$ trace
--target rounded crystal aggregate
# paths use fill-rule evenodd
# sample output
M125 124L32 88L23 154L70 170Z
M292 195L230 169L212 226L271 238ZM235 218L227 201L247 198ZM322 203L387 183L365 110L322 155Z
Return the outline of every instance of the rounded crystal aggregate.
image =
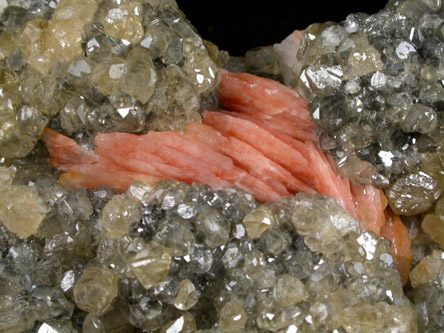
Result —
M444 126L442 72L443 67L444 37L443 33L444 11L441 1L411 0L394 1L390 0L384 9L373 15L358 13L349 15L340 25L332 22L311 25L305 30L293 69L293 85L310 103L310 111L322 130L320 145L335 158L339 172L350 176L353 182L361 184L371 184L385 189L391 207L398 214L411 215L423 212L430 208L444 188L443 176L444 170L440 149L444 142L443 130ZM404 193L411 193L410 197Z
M258 204L249 193L232 190L213 192L206 186L165 181L152 185L134 183L126 193L116 194L114 190L104 187L87 191L67 192L48 174L30 188L35 188L36 202L46 208L44 217L31 237L23 238L2 226L0 235L1 301L0 329L43 330L50 326L55 332L99 332L119 330L126 332L249 332L328 331L364 332L369 330L387 332L400 328L404 331L415 331L417 324L415 308L405 295L391 255L389 242L360 229L358 222L341 209L335 200L319 195L300 194L274 203ZM436 280L441 271L435 255L412 272L413 293ZM21 170L17 168L12 184L20 180ZM427 276L417 272L421 267L429 272ZM0 207L4 213L8 207Z
M358 223L339 208L335 201L321 196L301 195L271 204L259 205L250 194L233 190L213 192L206 186L164 182L152 186L137 183L122 195L107 187L69 192L57 183L58 173L47 165L45 150L37 140L49 120L53 128L75 136L82 145L92 148L91 135L98 131L144 132L149 129L183 128L188 122L199 121L199 108L215 103L211 92L218 83L217 69L202 47L203 43L172 0L121 1L67 0L10 0L0 3L2 22L0 26L0 164L0 331L71 332L343 332L440 331L444 329L443 286L442 222L444 215L442 198L428 211L420 231L412 225L414 266L405 295L386 241L359 229ZM419 133L416 143L420 155L410 155L409 173L395 179L393 194L413 191L411 205L415 214L439 196L442 170L440 149L431 149L437 145L441 115L438 108L400 91L391 98L375 97L368 105L377 110L393 105L383 126L392 126L392 119L406 118L392 139L401 144L406 130ZM206 42L205 46L215 63L279 79L281 69L276 63L277 56L271 48L252 50L245 59L234 59ZM369 63L359 55L351 55L348 75L364 75L345 82L345 92L337 98L341 102L360 91L367 73L385 63L385 56L377 57L380 47L358 34L351 39L371 58ZM360 133L346 111L339 120L324 113L321 119L342 133L325 132L320 139L331 148L344 145L365 147L375 136ZM374 174L370 164L361 164L361 150L346 155L356 162L343 164L347 174L352 170L363 184ZM402 1L404 12L419 20L416 10L441 12L441 1ZM421 21L429 39L441 27L440 17ZM437 74L435 61L420 69L420 76L432 82ZM441 87L433 84L420 95L437 100ZM438 54L433 43L424 42L424 57ZM378 69L372 83L382 85L388 74ZM402 156L387 148L381 156L401 160ZM337 38L329 38L328 48L336 47ZM347 35L338 27L330 29L341 36ZM400 51L410 54L408 45L403 44ZM338 85L338 79L330 78L333 86ZM426 202L417 201L426 192ZM436 125L433 135L426 131ZM402 201L400 209L410 204Z
M201 38L184 16L174 1L91 0L29 1L10 0L1 8L0 50L0 156L7 158L24 157L34 148L44 128L50 121L54 128L71 135L75 134L119 131L138 133L154 130L183 129L188 123L200 121L201 101L213 93L220 81L216 65L210 58Z

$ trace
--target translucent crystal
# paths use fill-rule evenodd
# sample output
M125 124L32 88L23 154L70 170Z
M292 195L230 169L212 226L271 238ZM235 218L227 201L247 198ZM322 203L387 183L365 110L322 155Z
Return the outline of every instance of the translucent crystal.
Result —
M197 303L198 299L198 295L196 289L194 285L190 280L186 279L182 280L179 287L179 291L175 299L174 304L175 307L180 310L187 310L191 308Z
M444 220L443 220L439 217L433 214L427 214L424 218L421 225L424 231L429 235L432 240L441 245L444 245Z
M423 172L415 174L411 174L407 176L400 178L393 184L389 188L386 192L387 197L390 205L396 214L411 215L422 212L428 209L439 196L442 190L439 185L438 182L429 175Z
M347 59L347 63L346 72L347 77L352 79L356 77L360 77L374 72L382 70L383 64L380 53L369 43L367 37L361 34L356 34L351 37L350 36L352 48L349 50L349 55Z
M283 307L287 307L298 303L306 298L305 290L304 285L300 280L295 277L288 274L284 274L278 278L273 288L273 296L279 304Z
M185 58L184 69L188 75L195 89L199 93L203 93L214 88L218 86L220 80L216 65L213 62L209 57L206 49L202 46L200 50L191 53Z
M409 275L410 281L413 288L418 286L429 282L435 278L444 268L444 255L442 251L435 250L429 255L423 258L412 270Z
M415 320L415 314L412 308L408 306L389 305L385 303L376 303L375 305L365 304L357 304L345 309L343 315L343 326L346 332L353 332L384 331L388 332L397 330L407 332L416 332Z
M214 209L208 208L200 213L197 218L196 225L197 229L203 233L205 238L205 243L208 247L213 248L226 244L229 238L230 234L230 226L228 222L221 213Z
M0 166L0 186L10 186L14 178L15 174L14 170L12 170L6 167L2 166Z
M102 20L103 27L106 34L116 38L124 39L133 44L138 43L142 37L144 32L142 24L142 16L143 10L141 4L135 1L133 2L125 2L117 6L110 8Z
M97 9L97 5L95 0L61 0L57 5L55 11L53 15L55 21L59 21L73 19L77 19L84 24L88 23L92 20Z
M9 58L12 54L16 47L17 47L18 41L17 35L14 30L10 29L12 30L5 30L0 33L0 59L2 59Z
M157 76L154 66L149 53L141 47L137 47L130 52L126 60L124 74L120 83L120 89L138 100L143 104L147 103L155 91Z
M22 33L21 48L22 53L27 62L36 70L43 74L47 74L52 67L60 61L67 62L82 55L83 51L81 45L83 30L83 25L78 19L69 19L55 22L43 20L34 20L27 23Z
M169 270L172 258L167 249L153 242L146 244L131 258L129 263L133 271L143 286L147 289L157 286L166 280Z
M295 202L297 209L293 211L292 220L294 225L299 234L303 235L307 235L327 243L343 236L350 232L358 232L359 228L358 221L352 218L338 206L337 202L333 199L320 196L318 197L312 197L305 194L297 194L295 198Z
M95 268L90 268L84 271L80 278L76 281L73 292L75 302L78 307L83 310L98 315L103 314L110 306L112 302L117 295L118 289L118 278L113 272L107 269L99 268L93 267Z
M67 218L77 218L86 219L93 214L93 208L89 199L85 191L79 191L67 194L66 196L62 198L58 201L57 210L60 214Z
M201 120L199 113L200 104L198 96L192 84L190 83L186 74L181 68L175 65L170 65L159 72L156 91L151 98L148 104L147 110L151 113L149 121L150 128L157 130L184 129L187 124L194 122L200 122Z
M119 300L113 303L110 308L102 315L96 315L92 313L89 313L84 320L82 328L82 332L89 333L108 332L112 331L121 332L130 332L135 328L129 323L128 316L128 310L126 304Z
M106 204L101 213L100 220L100 225L102 230L106 236L112 239L117 239L128 234L129 227L131 224L140 220L142 216L142 212L140 203L132 199L126 194L112 196L114 197Z
M112 57L105 60L94 68L91 77L91 81L94 87L95 87L104 95L108 96L113 94L117 92L119 88L119 84L124 74L125 66L125 62L123 59L116 57Z
M39 195L36 188L27 186L17 185L8 186L2 187L0 193L0 221L11 231L23 238L33 235L36 231L49 210L45 203Z
M151 331L158 330L169 322L173 315L173 311L174 307L169 306L159 301L153 300L147 297L142 297L138 303L130 306L130 321L134 326L142 328Z
M26 104L37 106L39 111L49 116L54 116L58 112L61 105L61 91L56 78L49 76L45 76L29 67L23 71L20 77L20 82L21 86L20 93L23 100Z
M194 318L189 312L185 312L182 316L170 322L166 325L159 331L162 333L171 333L192 332L197 332L196 323L194 319Z
M160 225L156 234L153 239L154 241L168 249L172 256L177 257L185 256L190 254L193 249L195 241L195 238L193 234L188 228L184 222L176 221L167 221Z
M241 301L237 299L233 299L232 301L226 303L222 308L219 315L219 326L222 331L233 332L240 332L244 331L244 328L247 321L247 315L245 311L244 306Z
M75 133L80 131L84 129L87 125L87 117L89 112L89 108L84 99L75 97L70 100L60 112L61 125L63 129L70 133Z
M431 108L421 104L417 103L412 106L409 110L407 115L401 124L401 128L406 132L411 132L428 133L432 132L435 128L437 124L437 116L435 111Z
M248 236L253 239L261 237L264 232L273 227L276 222L273 214L271 210L264 206L260 206L260 207L253 211L248 214L244 217L243 224L245 226Z

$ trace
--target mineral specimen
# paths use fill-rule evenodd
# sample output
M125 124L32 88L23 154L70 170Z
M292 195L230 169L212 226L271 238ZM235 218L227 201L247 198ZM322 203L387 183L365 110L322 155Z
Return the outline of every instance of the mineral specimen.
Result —
M0 221L12 232L23 238L27 238L31 235L35 234L43 219L49 211L47 206L39 195L35 187L16 185L6 186L0 187Z
M135 182L124 194L104 185L91 190L64 189L57 181L59 173L47 164L47 153L38 141L45 126L73 137L82 147L93 148L92 136L99 132L121 131L143 133L150 129L184 129L190 122L199 122L202 109L219 105L213 93L219 83L218 66L247 71L280 80L291 72L280 61L279 47L265 47L249 51L244 58L232 58L209 42L203 42L173 0L115 1L76 0L0 1L0 307L0 331L11 332L309 332L436 332L444 330L443 258L444 174L442 150L443 126L442 50L443 30L441 1L419 0L390 1L386 8L376 15L352 14L341 25L330 23L308 27L301 45L292 81L310 101L315 120L325 129L319 143L337 159L340 172L361 185L371 182L386 189L393 211L403 214L413 241L414 268L404 290L392 257L389 242L368 231L362 231L357 220L346 213L334 199L319 195L301 194L260 205L251 194L236 190L212 191L208 186L170 181L147 185Z

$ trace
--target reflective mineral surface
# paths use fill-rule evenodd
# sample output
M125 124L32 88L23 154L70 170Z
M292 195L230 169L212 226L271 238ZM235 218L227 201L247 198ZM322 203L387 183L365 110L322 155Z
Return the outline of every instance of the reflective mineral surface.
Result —
M233 190L213 192L208 186L167 181L149 185L135 182L125 194L108 187L71 191L58 184L59 172L47 164L47 152L39 140L45 125L74 138L84 147L91 148L95 133L115 131L141 133L151 130L183 129L188 123L200 121L201 110L217 107L218 66L284 81L284 67L275 48L265 47L248 51L243 58L231 57L209 41L203 41L173 0L32 0L0 0L0 332L157 332L168 333L191 332L439 332L444 330L444 227L443 108L444 5L438 0L390 1L386 8L375 15L351 14L343 23L314 24L306 29L289 82L310 102L313 117L322 129L320 144L337 161L338 169L359 184L372 183L385 189L391 207L409 228L413 258L409 282L403 287L390 252L390 242L366 231L332 199L319 195L300 194L262 205L249 193Z

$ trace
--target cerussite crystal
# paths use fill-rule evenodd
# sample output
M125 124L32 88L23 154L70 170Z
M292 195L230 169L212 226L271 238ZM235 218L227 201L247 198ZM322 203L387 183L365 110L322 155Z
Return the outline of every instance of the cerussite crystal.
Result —
M90 22L93 18L96 11L98 7L95 0L61 0L57 5L53 16L55 21L60 21L70 19L78 19L82 24L86 24Z
M29 237L35 233L49 210L42 198L39 195L36 188L27 186L15 185L0 187L0 221L12 232L23 238Z
M167 249L153 242L147 244L143 244L141 249L131 258L129 263L131 268L142 285L147 289L157 286L166 280L169 270L172 258Z
M44 20L36 20L28 22L23 30L21 44L20 48L23 55L27 62L36 70L43 74L47 74L51 68L60 61L67 62L84 54L81 46L83 31L83 25L78 19L69 19L55 22Z
M191 308L197 303L198 299L198 297L196 289L194 285L190 280L186 279L181 282L179 287L179 291L174 302L175 307L180 310L187 310Z
M261 237L264 232L273 227L275 223L275 219L271 210L265 207L261 207L251 212L244 217L243 224L246 230L249 237L253 239Z
M125 194L120 195L116 195L106 204L101 213L100 220L100 226L105 235L112 239L118 239L128 234L129 226L140 219L142 214L140 202L135 201Z
M81 277L76 281L73 292L75 302L78 307L83 310L98 315L103 314L110 306L112 302L117 295L118 289L118 278L113 272L107 269L99 268L90 268L84 271Z

